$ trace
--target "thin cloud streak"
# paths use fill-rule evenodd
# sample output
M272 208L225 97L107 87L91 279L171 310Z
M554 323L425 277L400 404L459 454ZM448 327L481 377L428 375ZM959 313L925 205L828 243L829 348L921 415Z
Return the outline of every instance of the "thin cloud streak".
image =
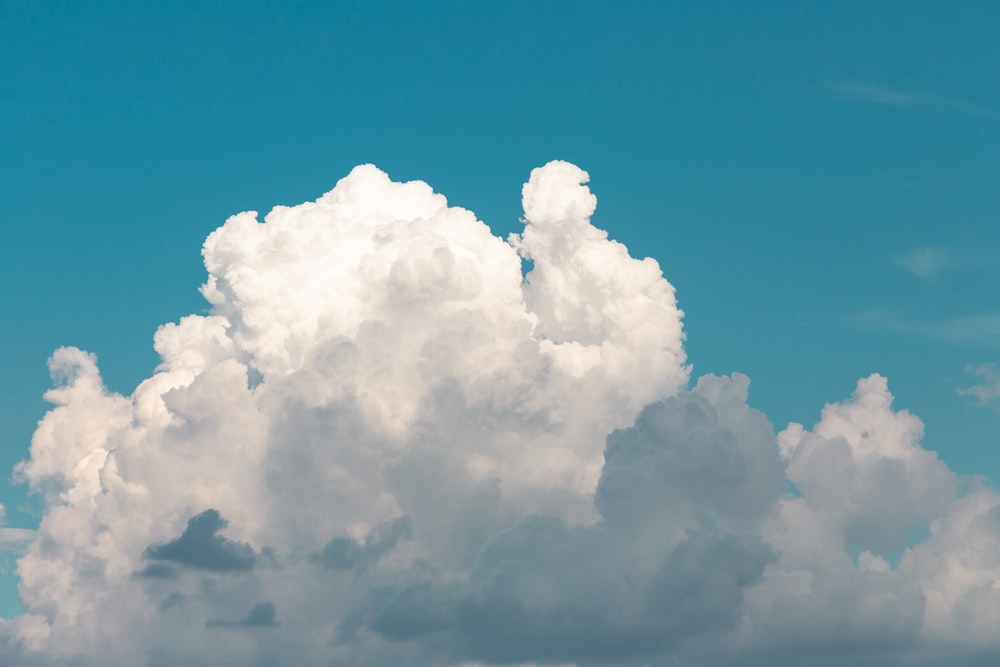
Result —
M0 552L22 554L30 543L35 539L37 535L36 531L22 528L6 527L0 529Z
M929 100L926 96L889 88L881 85L854 81L845 81L828 85L831 91L845 98L868 103L891 106L908 106L925 103Z
M949 271L960 269L963 265L962 259L949 249L938 247L923 247L913 249L893 256L892 260L894 264L916 277L925 280L932 280Z
M978 249L971 252L960 252L948 247L928 245L915 247L891 255L891 261L894 265L919 279L931 282L947 274L977 271L993 271L1000 267L1000 251Z
M943 109L977 116L993 116L992 112L970 103L945 97L925 94L861 80L845 80L826 84L826 89L837 98L843 101L898 108L913 108L922 107Z
M976 377L980 380L977 384L957 390L959 394L965 396L971 396L976 399L979 406L984 407L992 406L1000 402L1000 368L995 364L990 363L986 364L970 364L965 368L965 372Z
M927 337L954 343L971 344L993 347L1000 346L1000 314L992 313L965 316L931 322L917 322L888 309L872 309L863 312L852 318L853 323L860 328L868 330L896 332Z

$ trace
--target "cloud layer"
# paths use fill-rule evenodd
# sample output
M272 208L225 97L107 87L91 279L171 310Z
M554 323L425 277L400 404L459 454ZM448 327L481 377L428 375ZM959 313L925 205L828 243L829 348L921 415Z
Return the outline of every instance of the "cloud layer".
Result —
M41 422L18 474L44 500L45 517L18 564L25 615L3 622L0 659L26 665L484 665L488 664L627 665L968 664L1000 657L994 630L1000 617L1000 496L973 481L960 479L921 444L923 425L916 416L895 409L884 377L865 377L846 401L827 405L811 430L793 423L777 435L765 416L748 405L749 378L704 376L691 385L674 291L653 259L636 259L589 221L597 206L584 171L563 161L534 170L523 189L524 231L505 240L422 182L397 183L371 165L359 166L315 202L234 216L207 238L203 252L209 276L202 290L212 311L163 326L154 338L161 365L127 397L106 391L93 356L75 348L58 349L49 363L57 386L45 395L54 407Z

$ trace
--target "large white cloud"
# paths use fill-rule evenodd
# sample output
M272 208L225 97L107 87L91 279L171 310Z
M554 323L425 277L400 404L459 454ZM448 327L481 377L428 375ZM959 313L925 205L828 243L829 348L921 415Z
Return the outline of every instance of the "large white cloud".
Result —
M40 424L19 474L44 501L46 514L18 566L26 615L4 622L0 654L25 665L159 665L802 664L802 660L897 665L997 659L1000 500L991 489L965 484L921 444L922 423L894 407L885 379L872 375L844 403L828 405L812 430L792 424L777 437L766 417L747 405L748 378L705 376L689 389L681 319L672 288L653 259L638 260L589 222L597 204L583 171L563 161L534 170L523 191L525 230L505 241L422 182L395 183L373 166L359 166L316 202L233 216L205 241L207 316L193 315L159 329L154 340L162 364L128 397L106 391L93 356L70 347L52 355L53 408Z

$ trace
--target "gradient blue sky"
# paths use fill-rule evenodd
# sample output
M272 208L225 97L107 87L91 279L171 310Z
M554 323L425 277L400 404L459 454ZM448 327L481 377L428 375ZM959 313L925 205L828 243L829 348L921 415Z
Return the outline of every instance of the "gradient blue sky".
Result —
M197 290L204 278L199 249L205 236L234 212L315 199L358 163L373 162L397 180L421 178L503 234L519 228L520 188L530 169L553 159L567 159L588 170L600 204L594 221L639 256L654 256L679 292L695 374L743 371L752 378L751 400L781 428L790 420L813 424L823 404L848 395L858 378L874 371L887 375L899 406L915 411L926 423L925 444L956 470L1000 481L1000 413L957 391L978 381L965 367L1000 361L1000 187L1000 5L989 2L942 3L396 2L189 3L7 2L0 4L0 199L4 218L0 255L3 318L0 345L0 469L9 470L26 455L33 427L45 411L46 359L58 345L75 345L96 353L110 388L127 393L156 366L150 338L158 325L206 308ZM38 518L22 487L3 483L0 492L11 526L32 527ZM0 614L18 608L9 575L0 596Z

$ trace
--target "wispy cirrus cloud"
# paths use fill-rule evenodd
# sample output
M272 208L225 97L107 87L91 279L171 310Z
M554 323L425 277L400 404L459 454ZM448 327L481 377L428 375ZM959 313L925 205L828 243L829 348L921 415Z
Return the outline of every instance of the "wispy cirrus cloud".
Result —
M927 281L933 281L945 275L963 272L988 272L1000 269L1000 248L977 248L973 250L961 250L939 245L927 245L911 248L897 252L891 256L891 263L915 277Z
M923 336L954 343L971 344L993 347L1000 346L1000 313L984 313L931 321L918 321L891 309L878 308L867 310L851 318L852 322L858 327L869 330L888 331Z
M897 254L892 257L892 263L916 277L925 280L932 280L947 272L962 268L963 264L962 258L950 249L941 247L922 247L908 250Z
M851 80L829 83L828 89L840 97L856 101L889 106L909 106L926 103L930 100L927 96L892 88L878 84Z
M18 555L23 554L28 545L34 540L37 534L35 530L14 527L10 527L2 525L5 519L6 508L0 503L0 554L5 553Z
M19 554L23 553L29 544L35 539L37 534L35 530L11 527L4 527L0 529L0 552Z
M965 372L973 376L978 380L977 384L957 390L960 395L974 397L981 407L1000 405L1000 369L994 362L985 364L970 364L965 368Z
M973 115L992 115L990 111L973 104L943 96L928 94L912 90L895 87L860 79L850 79L826 83L826 90L841 101L900 108L912 108L921 107L943 109Z

